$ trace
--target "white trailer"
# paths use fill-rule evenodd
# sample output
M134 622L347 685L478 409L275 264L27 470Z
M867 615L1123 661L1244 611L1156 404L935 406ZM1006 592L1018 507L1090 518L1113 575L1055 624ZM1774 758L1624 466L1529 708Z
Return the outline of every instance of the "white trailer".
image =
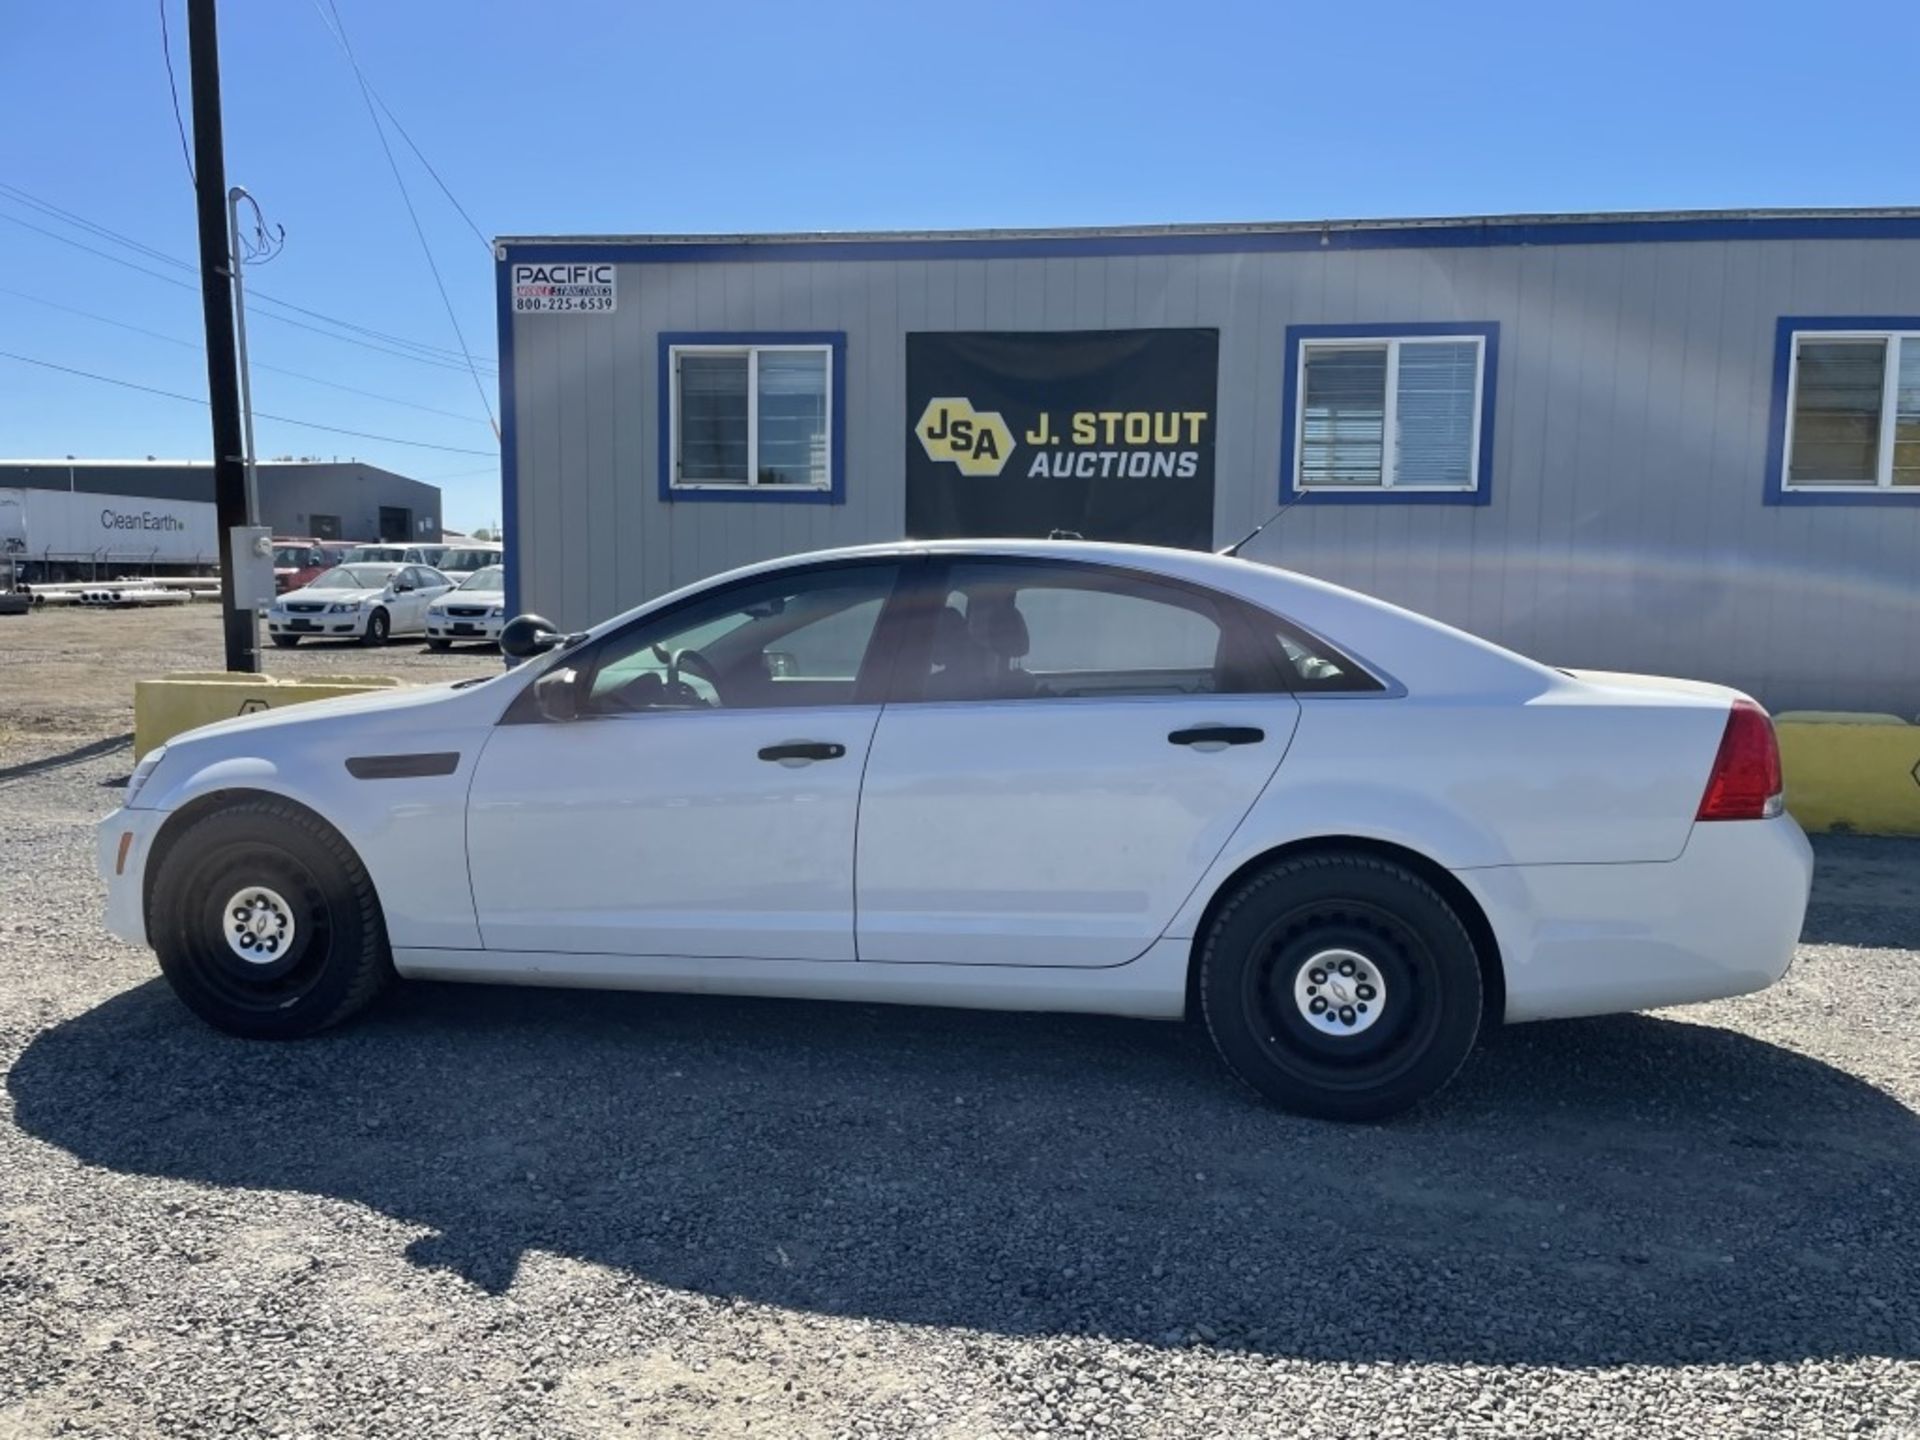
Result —
M211 502L161 499L36 488L0 488L0 551L14 558L24 572L43 580L123 575L138 571L185 573L214 570L218 563L218 534L215 507Z

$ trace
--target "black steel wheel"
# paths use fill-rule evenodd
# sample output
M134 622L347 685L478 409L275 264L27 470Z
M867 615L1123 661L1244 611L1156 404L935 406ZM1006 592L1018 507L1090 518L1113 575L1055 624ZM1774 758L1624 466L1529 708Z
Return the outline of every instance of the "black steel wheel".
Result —
M337 1023L368 1004L392 976L383 916L370 878L344 839L310 812L270 797L238 801L198 820L171 844L154 879L149 936L164 975L180 999L201 1018L223 1031L252 1038L288 1038L305 1035Z
M367 647L382 647L388 642L391 626L390 615L382 608L376 608L369 617L367 625L360 642Z
M1463 1064L1477 1037L1481 1013L1481 975L1473 943L1449 903L1417 874L1386 860L1365 854L1329 853L1285 859L1247 881L1218 911L1202 950L1200 992L1209 1029L1226 1064L1246 1083L1284 1108L1328 1119L1376 1120L1406 1109L1443 1088Z

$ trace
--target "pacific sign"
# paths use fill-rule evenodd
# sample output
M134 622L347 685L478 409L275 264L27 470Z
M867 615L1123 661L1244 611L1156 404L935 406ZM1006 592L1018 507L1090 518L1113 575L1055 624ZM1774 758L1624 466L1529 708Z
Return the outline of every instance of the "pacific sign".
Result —
M560 263L550 264L516 263L511 268L510 280L512 309L516 313L603 313L615 310L617 299L617 269L611 263Z

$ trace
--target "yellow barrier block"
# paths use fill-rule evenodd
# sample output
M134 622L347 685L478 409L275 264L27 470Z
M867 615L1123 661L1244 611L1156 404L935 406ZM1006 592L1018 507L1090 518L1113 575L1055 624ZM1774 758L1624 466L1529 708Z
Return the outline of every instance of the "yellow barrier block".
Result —
M297 680L279 680L265 675L221 672L183 672L135 682L135 759L175 736L217 721L272 708L402 686L408 683L393 676L315 676Z
M1843 830L1866 834L1920 835L1920 726L1869 716L1856 717L1872 723L1849 723L1823 713L1820 718L1802 721L1786 715L1776 720L1789 812L1809 831Z

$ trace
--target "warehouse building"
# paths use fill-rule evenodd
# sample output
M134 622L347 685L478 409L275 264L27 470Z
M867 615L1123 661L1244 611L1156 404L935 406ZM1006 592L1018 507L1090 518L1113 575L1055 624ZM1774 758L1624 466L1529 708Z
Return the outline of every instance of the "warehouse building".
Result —
M1780 211L1324 223L1091 231L716 237L510 238L497 244L508 572L519 604L573 628L728 567L797 550L906 537L1049 534L1219 548L1286 508L1242 553L1411 606L1557 665L1663 672L1737 684L1774 707L1920 712L1920 211Z
M20 560L29 578L74 574L212 568L219 562L212 462L167 460L67 460L0 460L0 544ZM257 466L260 521L278 535L315 539L433 541L440 538L442 514L439 487L358 462L263 461Z

